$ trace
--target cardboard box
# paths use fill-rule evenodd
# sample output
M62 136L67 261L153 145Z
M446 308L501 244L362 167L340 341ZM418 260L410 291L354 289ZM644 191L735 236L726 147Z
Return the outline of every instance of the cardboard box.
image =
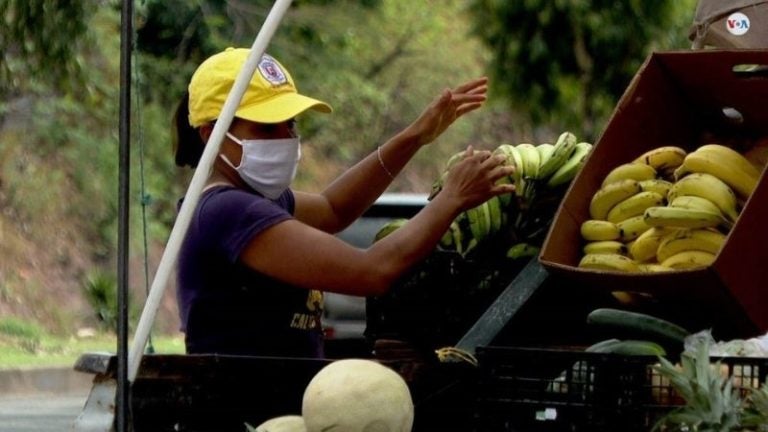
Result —
M768 0L733 0L729 1L717 0L700 0L697 7L694 21L689 34L689 38L693 43L693 49L708 48L741 49L768 48Z
M583 289L632 291L650 296L655 304L666 308L669 318L693 331L711 328L716 337L727 338L751 337L768 331L768 192L768 183L764 170L758 186L746 203L738 220L713 264L706 269L643 274L628 274L581 269L577 265L582 254L581 223L588 218L589 202L605 175L615 166L632 160L647 150L664 145L676 145L690 151L705 143L718 142L744 152L750 151L762 139L768 138L768 76L751 65L768 65L768 51L746 50L731 51L704 50L654 53L648 57L622 97L581 171L573 181L557 213L539 258L544 267ZM758 70L753 73L737 73L734 69Z

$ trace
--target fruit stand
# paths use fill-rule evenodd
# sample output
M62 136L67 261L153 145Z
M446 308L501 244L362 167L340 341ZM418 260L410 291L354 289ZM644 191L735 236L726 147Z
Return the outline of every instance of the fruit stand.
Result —
M566 182L552 185L549 180L576 155L577 138L564 131L550 148L542 144L496 148L520 169L510 180L518 186L515 196L497 198L460 215L432 255L394 285L388 294L368 301L368 335L375 349L367 355L395 370L408 382L416 413L412 430L521 431L579 431L649 430L666 415L687 408L685 382L702 379L713 387L705 394L731 402L722 414L746 422L756 403L768 369L766 357L699 357L683 353L685 336L708 328L717 340L759 336L767 326L767 253L755 228L768 217L763 150L768 132L768 118L761 102L768 99L768 78L735 66L768 64L768 53L760 51L654 53L642 68L594 149L578 157L577 168ZM333 360L283 359L251 357L145 355L131 391L130 405L133 430L239 431L275 416L300 414L302 391L316 372ZM95 374L94 388L75 430L106 430L91 426L98 418L111 417L116 372L114 356L88 354L80 359L76 369ZM673 233L677 251L660 238L647 254L638 245L643 232L662 228ZM689 199L680 207L671 206L670 192L710 200L710 204ZM644 199L642 182L647 181L667 196ZM554 169L541 170L563 148L569 149ZM675 254L696 251L696 259L669 261ZM649 225L641 229L623 227L624 221L633 219ZM682 216L658 215L669 207ZM688 236L697 229L707 231L703 238ZM716 369L694 365L718 361ZM378 239L398 227L383 227ZM715 197L710 193L716 189L732 191ZM623 182L632 186L605 193ZM716 153L720 164L706 163ZM754 168L740 164L744 156ZM739 412L741 402L753 404Z
M563 132L551 143L502 144L495 150L517 169L506 181L516 184L516 194L497 197L459 215L432 254L381 297L368 299L368 336L374 349L361 355L390 367L407 381L415 409L413 431L526 432L553 431L649 431L662 419L667 430L695 430L698 420L717 410L720 422L764 427L768 419L767 356L710 356L710 345L689 337L704 329L717 339L752 339L768 330L768 250L758 228L768 217L768 186L764 177L768 148L768 75L768 53L764 50L653 53L625 92L598 143L581 143L572 132ZM242 431L275 417L302 414L302 395L313 377L333 360L237 356L143 354L128 395L129 431ZM74 369L94 375L94 385L74 431L112 431L122 373L117 355L83 354ZM395 223L381 229L379 238L398 228ZM458 154L446 162L445 172L463 155ZM432 194L440 193L442 178L436 179ZM696 407L693 395L707 402Z

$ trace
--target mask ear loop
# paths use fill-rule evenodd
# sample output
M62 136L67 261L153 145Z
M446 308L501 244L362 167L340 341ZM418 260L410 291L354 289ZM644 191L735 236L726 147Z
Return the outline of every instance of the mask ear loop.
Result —
M220 152L219 156L223 161L233 169L237 171L237 167L231 162L225 154L221 153ZM226 136L232 140L234 142L242 147L242 140L241 140L237 138L229 132L226 132Z

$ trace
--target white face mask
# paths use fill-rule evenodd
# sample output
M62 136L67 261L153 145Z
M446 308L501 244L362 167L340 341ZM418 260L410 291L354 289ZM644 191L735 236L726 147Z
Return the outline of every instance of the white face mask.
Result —
M240 165L236 167L222 154L222 159L236 170L245 183L268 199L276 199L287 189L295 177L299 160L301 156L300 138L239 140L227 131L227 136L242 147L242 156Z

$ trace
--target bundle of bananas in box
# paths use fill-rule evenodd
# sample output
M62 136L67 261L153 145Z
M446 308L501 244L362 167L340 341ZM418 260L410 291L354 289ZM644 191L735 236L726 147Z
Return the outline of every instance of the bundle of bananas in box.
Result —
M610 171L591 200L589 207L590 218L581 224L581 234L585 242L579 267L630 272L653 272L707 267L712 263L737 219L743 205L757 185L761 172L742 155L729 147L717 144L706 144L689 153L680 147L664 146L650 150L630 162L618 166Z

